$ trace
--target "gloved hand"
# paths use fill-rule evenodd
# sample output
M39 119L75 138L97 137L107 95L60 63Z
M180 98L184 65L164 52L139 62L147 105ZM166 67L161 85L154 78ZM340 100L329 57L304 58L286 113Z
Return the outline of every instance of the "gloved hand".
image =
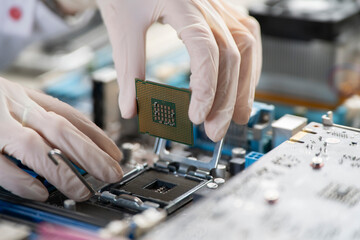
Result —
M146 32L150 25L156 21L160 20L164 23L169 24L175 29L187 48L191 59L191 76L190 87L192 94L189 112L189 118L194 124L199 124L205 121L205 129L207 134L213 141L217 141L224 137L232 118L236 123L243 124L247 123L251 112L255 88L260 75L262 59L259 23L244 13L238 12L226 2L221 0L96 0L99 6L108 31L113 49L113 56L118 76L120 90L119 103L123 118L130 118L137 114L134 78L145 79L145 38Z
M12 156L20 160L24 164L45 178L65 195L77 201L85 200L90 197L90 193L70 169L62 160L57 167L49 158L47 153L54 148L60 149L69 159L95 177L106 182L116 182L122 178L123 173L118 163L122 157L121 152L111 140L93 123L80 113L68 105L54 98L0 78L0 186L19 196L30 199L44 201L48 198L48 192L41 182L20 169L3 154Z

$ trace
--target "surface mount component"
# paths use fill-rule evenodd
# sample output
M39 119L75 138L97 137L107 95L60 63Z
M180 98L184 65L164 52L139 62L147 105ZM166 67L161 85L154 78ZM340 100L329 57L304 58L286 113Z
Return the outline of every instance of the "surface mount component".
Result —
M193 126L188 116L188 112L190 101L191 92L187 89L179 88L153 82L136 79L136 89L138 109L139 129L140 133L147 133L151 135L189 145L193 145Z

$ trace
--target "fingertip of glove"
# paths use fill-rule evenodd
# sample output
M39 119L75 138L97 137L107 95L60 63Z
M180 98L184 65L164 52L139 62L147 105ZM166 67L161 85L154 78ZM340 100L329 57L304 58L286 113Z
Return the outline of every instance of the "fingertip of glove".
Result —
M29 198L36 201L44 202L48 199L49 195L48 191L46 194L44 194L40 195L40 194L33 198Z
M77 202L82 202L88 200L92 195L92 194L87 188L83 187L82 191L76 195L74 195L70 198L73 200Z
M226 132L227 131L223 129L219 129L219 131L217 131L207 132L208 137L214 142L218 142L219 141L225 136Z
M209 137L212 141L216 143L217 142L221 140L224 136L220 135L216 135L211 137L209 135Z
M246 111L236 114L234 114L233 119L233 121L237 124L242 125L247 124L250 118L251 113L251 109L249 110L245 112Z
M217 142L224 138L230 125L231 121L232 111L223 111L212 115L214 116L212 117L207 118L204 124L206 134L212 141Z
M191 115L189 115L189 118L192 123L196 125L202 124L201 123L205 120L201 120L203 119L197 116Z
M136 100L132 101L125 101L119 97L119 101L120 111L122 118L126 119L130 119L136 116L137 114L137 107Z
M114 160L118 163L120 163L123 158L123 154L116 146L116 150L115 150L113 155L112 155Z
M120 181L123 177L124 174L123 171L118 163L110 165L109 165L105 171L101 174L103 175L98 177L103 181L110 183L114 183Z
M199 111L199 108L195 106L191 105L190 104L189 113L189 117L190 121L197 125L198 125L204 122L206 117L206 113L202 112L204 111Z
M113 173L112 176L108 176L110 177L109 182L112 183L120 181L123 177L124 174L122 169L121 169L120 165L117 165L113 167L112 168Z
M137 113L133 111L121 111L121 114L122 118L126 119L130 119L136 116Z
M68 182L68 184L63 186L59 186L58 189L70 199L71 199L77 202L82 202L87 200L93 195L90 191L77 177L73 176L74 177L71 177L72 182Z
M43 202L47 200L49 196L49 194L46 188L37 184L35 184L30 187L19 191L19 193L14 193L24 198L30 199L35 201L39 201Z
M224 126L215 125L211 123L205 122L205 131L207 135L213 142L217 142L221 140L224 136L225 137L229 124L228 124Z

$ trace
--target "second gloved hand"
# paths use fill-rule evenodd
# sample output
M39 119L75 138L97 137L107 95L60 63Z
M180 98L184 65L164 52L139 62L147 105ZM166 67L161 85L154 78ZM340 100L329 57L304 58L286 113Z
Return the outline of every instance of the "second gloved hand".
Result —
M33 200L45 201L48 197L48 192L41 182L20 169L4 155L6 154L14 157L46 179L59 190L67 196L77 201L87 200L91 195L89 191L64 162L60 161L57 167L48 156L48 152L54 148L60 149L73 163L82 168L96 178L108 182L116 182L122 178L123 173L118 162L122 159L122 154L115 144L93 123L77 111L68 105L54 98L0 78L0 186L16 195Z
M131 118L137 114L134 78L145 79L145 41L146 31L153 22L160 20L164 23L169 24L175 29L187 48L191 59L191 77L190 86L192 94L189 112L189 119L196 124L204 122L207 135L214 141L218 141L225 135L232 119L239 124L246 124L250 115L254 98L254 93L260 74L262 59L260 33L259 24L245 13L238 12L224 1L218 0L97 0L110 36L120 89L119 104L123 118Z

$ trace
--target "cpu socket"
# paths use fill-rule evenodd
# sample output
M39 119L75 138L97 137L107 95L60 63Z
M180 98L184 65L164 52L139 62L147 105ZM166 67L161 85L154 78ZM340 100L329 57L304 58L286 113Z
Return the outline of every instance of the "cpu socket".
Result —
M192 194L212 180L210 173L212 169L216 168L220 157L223 144L223 139L216 144L211 160L207 162L197 160L174 154L165 149L166 140L158 138L155 144L155 152L159 157L159 161L152 166L148 166L133 172L125 176L121 182L110 185L101 190L101 199L112 203L117 206L137 211L141 211L150 208L157 208L164 209L169 213L171 213L192 200Z

